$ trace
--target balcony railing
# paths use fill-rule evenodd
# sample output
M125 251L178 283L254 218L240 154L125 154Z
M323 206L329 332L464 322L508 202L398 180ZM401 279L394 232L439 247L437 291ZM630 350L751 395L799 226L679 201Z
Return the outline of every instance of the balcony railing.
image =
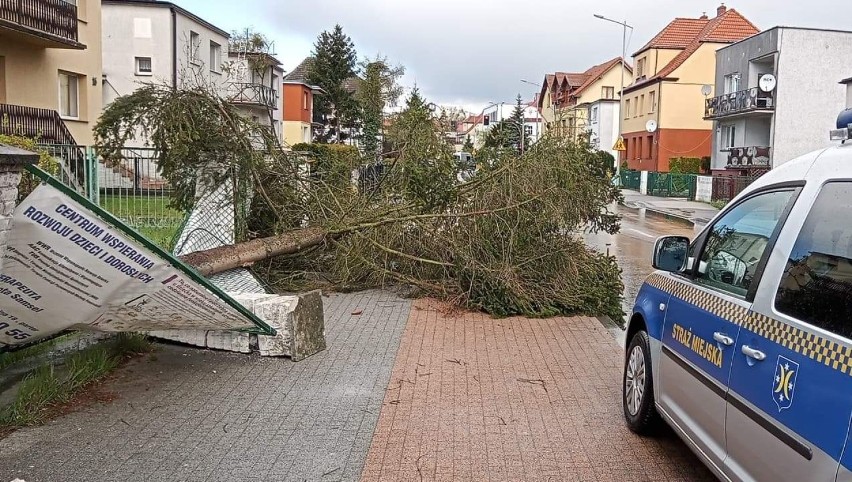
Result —
M749 89L721 95L705 101L705 118L709 119L716 118L758 110L773 110L775 106L773 92L765 92L756 87Z
M229 87L229 100L233 103L245 104L261 106L271 109L278 109L278 92L271 87L255 83L232 83Z
M751 146L747 147L729 148L728 153L727 168L732 169L764 169L770 167L771 162L770 153L770 147L762 146Z
M32 36L32 41L53 47L86 48L78 42L78 22L76 5L63 0L0 0L0 26Z
M70 184L77 186L83 186L85 153L78 145L57 111L16 105L0 104L0 134L14 136L19 136L34 139L55 157L62 159L62 167L70 172L65 173Z

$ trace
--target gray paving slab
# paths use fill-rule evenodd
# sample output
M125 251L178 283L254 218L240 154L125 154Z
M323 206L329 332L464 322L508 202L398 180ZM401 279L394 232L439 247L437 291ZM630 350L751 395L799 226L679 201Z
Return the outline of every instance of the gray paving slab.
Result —
M360 476L402 335L412 304L387 292L371 291L352 294L336 294L324 299L328 349L301 362L162 345L152 357L146 357L123 368L104 388L118 397L111 403L94 405L52 421L44 426L21 430L0 441L0 482L18 478L31 482L119 481L292 480L357 480Z

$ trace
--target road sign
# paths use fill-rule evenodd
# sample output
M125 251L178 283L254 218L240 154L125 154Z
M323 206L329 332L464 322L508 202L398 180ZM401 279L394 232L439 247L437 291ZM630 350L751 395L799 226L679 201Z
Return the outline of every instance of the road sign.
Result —
M618 151L626 151L626 147L623 139L619 138L613 147L613 150Z

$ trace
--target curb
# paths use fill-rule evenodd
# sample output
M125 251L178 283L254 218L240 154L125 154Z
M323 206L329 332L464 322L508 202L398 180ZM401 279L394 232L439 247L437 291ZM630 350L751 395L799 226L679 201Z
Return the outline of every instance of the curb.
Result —
M644 209L647 215L677 222L693 228L696 226L696 222L689 218L683 216L677 215L661 210L650 207L629 205L621 201L620 205L630 209L637 210Z

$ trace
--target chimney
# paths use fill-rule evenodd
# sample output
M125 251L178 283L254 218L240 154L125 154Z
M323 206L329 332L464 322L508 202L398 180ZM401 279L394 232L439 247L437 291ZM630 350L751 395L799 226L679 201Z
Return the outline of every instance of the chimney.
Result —
M717 9L717 17L718 17L724 14L727 10L727 9L723 2Z
M701 16L698 18L701 20L707 20L708 18L708 17L706 13L707 12L703 12Z

